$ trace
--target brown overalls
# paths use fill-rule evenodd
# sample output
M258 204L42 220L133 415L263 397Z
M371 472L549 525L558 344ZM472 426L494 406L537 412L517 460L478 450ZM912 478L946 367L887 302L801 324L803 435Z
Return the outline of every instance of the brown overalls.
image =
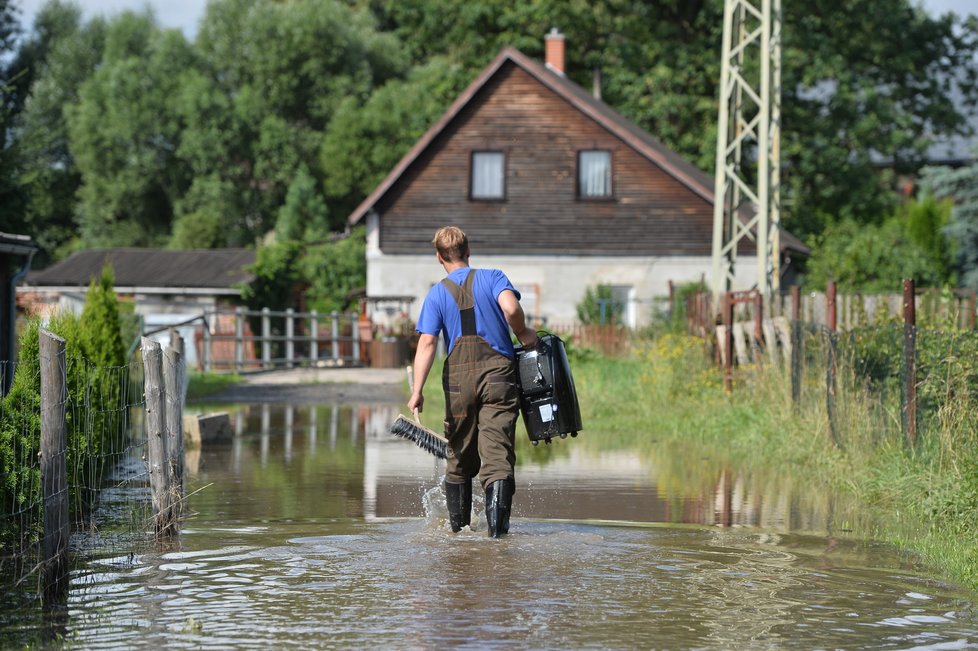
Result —
M514 361L492 348L488 341L476 334L474 298L472 288L477 270L472 269L461 286L446 277L441 281L457 303L460 311L462 336L457 339L444 365L443 379L446 407L445 433L452 451L447 461L445 482L466 483L477 474L484 489L496 480L513 480L515 460L515 432L519 398Z

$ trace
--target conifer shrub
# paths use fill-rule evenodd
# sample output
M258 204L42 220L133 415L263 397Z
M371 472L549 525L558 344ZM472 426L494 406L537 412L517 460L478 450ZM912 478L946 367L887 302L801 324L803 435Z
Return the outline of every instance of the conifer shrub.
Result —
M68 445L66 453L70 504L73 515L78 516L93 506L106 462L123 447L127 439L128 417L123 391L125 379L126 351L121 335L118 305L113 288L114 279L111 269L106 266L99 279L92 279L81 316L65 312L55 313L44 327L65 340L67 388L66 418ZM41 404L39 333L41 322L32 318L23 330L19 342L18 363L10 391L0 402L0 515L0 547L7 549L18 540L22 544L36 539L40 532L42 499L39 467Z

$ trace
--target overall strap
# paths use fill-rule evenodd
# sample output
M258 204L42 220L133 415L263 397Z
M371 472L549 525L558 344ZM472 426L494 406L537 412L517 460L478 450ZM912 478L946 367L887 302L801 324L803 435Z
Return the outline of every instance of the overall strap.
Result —
M475 316L474 296L472 289L477 270L472 268L461 286L448 278L444 278L441 282L456 302L460 311L462 336L473 336L477 334Z

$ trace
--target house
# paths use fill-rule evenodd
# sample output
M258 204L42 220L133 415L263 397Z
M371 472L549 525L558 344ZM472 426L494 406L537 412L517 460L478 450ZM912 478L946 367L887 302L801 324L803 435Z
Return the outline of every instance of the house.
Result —
M12 363L16 358L17 333L16 328L16 286L20 279L27 273L33 256L37 250L29 236L0 233L0 397L6 394L10 387L13 378L14 368Z
M230 249L171 250L135 248L111 248L80 251L46 269L29 272L17 290L18 306L28 313L45 316L57 308L81 313L90 280L99 277L104 266L111 265L115 278L115 292L121 301L132 303L135 314L141 319L144 333L184 323L220 308L240 305L242 286L252 281L254 276L248 269L255 261L255 250L242 248ZM200 332L188 324L180 328L182 336L189 342ZM208 323L212 333L223 326L217 323ZM197 357L190 355L187 363L194 363Z
M547 324L572 322L587 288L606 283L624 307L624 319L634 327L649 321L654 303L669 294L669 284L700 280L711 275L714 180L566 77L563 72L564 36L552 32L547 38L547 61L545 65L507 47L490 63L349 217L349 224L367 223L367 295L406 295L420 297L443 275L436 263L430 241L437 227L456 224L469 234L473 265L502 268L522 294L526 312ZM757 262L752 248L742 247L736 271L744 286L752 286ZM800 241L785 232L781 250L786 262L809 251ZM412 303L412 316L416 318L422 302Z

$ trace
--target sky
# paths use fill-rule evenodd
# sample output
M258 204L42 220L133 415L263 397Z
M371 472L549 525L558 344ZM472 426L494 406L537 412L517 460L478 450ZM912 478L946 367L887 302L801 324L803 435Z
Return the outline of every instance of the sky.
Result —
M160 26L180 29L191 39L196 33L197 23L202 15L206 4L205 0L74 0L82 9L84 18L89 18L99 15L110 16L128 9L139 10L147 6L151 7ZM923 6L932 13L943 13L953 11L960 14L971 13L978 13L978 4L973 0L922 0ZM14 0L14 4L20 8L21 22L26 28L30 26L39 8L44 4L44 0ZM793 6L804 6L800 3Z

